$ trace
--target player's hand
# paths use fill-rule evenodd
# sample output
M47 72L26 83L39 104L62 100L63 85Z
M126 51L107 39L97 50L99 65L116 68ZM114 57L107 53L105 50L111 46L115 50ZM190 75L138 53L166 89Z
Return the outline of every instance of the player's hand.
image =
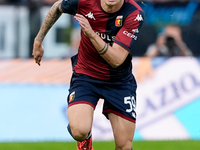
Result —
M89 22L88 21L83 15L77 14L73 17L79 22L79 26L80 25L82 30L85 34L86 36L90 38L93 37L93 36L95 33L92 29Z
M36 63L40 66L40 64L42 57L44 53L44 49L41 42L40 42L36 40L35 39L33 46L33 50L32 54L34 58Z

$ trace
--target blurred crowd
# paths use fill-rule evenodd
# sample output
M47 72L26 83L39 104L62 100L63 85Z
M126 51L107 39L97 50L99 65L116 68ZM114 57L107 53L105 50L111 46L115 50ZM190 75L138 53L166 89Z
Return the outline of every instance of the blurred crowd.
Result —
M58 0L0 0L0 3L15 4L22 4L35 3L39 3L48 4L46 5L50 4L50 5L57 1Z
M158 34L155 43L149 45L145 54L145 56L153 57L158 56L164 56L168 57L175 56L191 56L192 54L191 50L187 47L186 43L183 41L182 36L182 32L179 26L174 24L170 24L166 26L163 32Z
M0 0L0 3L8 3L13 4L20 3L22 4L31 2L32 4L32 2L37 3L47 4L47 5L49 4L50 5L57 1L58 0ZM170 2L174 1L183 2L190 1L188 0L144 0L144 2L160 2L158 3L163 2ZM143 0L134 0L139 2L142 1L143 3ZM196 0L196 1L200 1L200 0Z

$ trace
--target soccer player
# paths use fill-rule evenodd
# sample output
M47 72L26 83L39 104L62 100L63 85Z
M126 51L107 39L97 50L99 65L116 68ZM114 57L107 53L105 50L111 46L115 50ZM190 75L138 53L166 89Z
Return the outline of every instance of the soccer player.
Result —
M142 10L136 2L132 0L58 0L50 9L34 41L33 54L36 63L39 65L44 52L42 42L48 31L60 16L64 13L72 14L79 23L81 28L81 39L78 54L71 58L72 61L73 73L71 80L68 99L68 121L69 119L68 131L77 142L78 140L77 149L80 150L92 150L92 136L91 132L93 119L93 113L99 99L104 98L103 114L110 120L113 131L115 142L115 150L132 150L132 142L135 130L136 114L135 110L136 104L136 82L132 72L132 65L131 61L132 57L130 53L137 38L141 26L144 20L144 14Z

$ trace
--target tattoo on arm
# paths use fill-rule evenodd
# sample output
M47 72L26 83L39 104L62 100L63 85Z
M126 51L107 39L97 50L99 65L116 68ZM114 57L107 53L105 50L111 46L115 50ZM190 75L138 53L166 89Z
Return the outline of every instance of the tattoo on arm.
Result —
M61 3L61 0L57 2L51 7L51 8L45 18L40 29L38 34L37 35L35 39L38 41L42 42L49 30L58 19L61 15L62 13L59 7L60 7Z
M108 43L105 43L105 44L102 50L98 51L100 55L104 55L108 50L109 46Z

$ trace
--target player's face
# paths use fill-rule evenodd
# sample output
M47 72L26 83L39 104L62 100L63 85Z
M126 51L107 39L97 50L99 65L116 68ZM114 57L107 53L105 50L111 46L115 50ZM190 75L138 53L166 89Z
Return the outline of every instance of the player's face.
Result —
M119 3L125 1L123 0L103 0L107 6L111 7L116 5L119 4Z

